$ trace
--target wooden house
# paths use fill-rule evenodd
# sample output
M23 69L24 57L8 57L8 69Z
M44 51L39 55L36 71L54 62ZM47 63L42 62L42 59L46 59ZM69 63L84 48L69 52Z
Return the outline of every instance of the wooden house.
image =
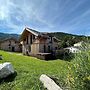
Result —
M22 46L22 53L26 55L31 55L35 56L40 55L44 55L55 54L55 52L58 48L58 41L59 41L56 37L52 36L48 33L43 33L33 30L29 28L25 28L22 34L21 35L20 39Z

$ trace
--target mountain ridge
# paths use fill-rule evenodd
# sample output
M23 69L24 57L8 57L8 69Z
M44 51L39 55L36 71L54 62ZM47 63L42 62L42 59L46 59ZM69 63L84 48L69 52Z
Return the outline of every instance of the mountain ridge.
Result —
M0 41L2 41L8 38L14 38L18 40L20 36L19 34L12 34L4 33L0 32Z

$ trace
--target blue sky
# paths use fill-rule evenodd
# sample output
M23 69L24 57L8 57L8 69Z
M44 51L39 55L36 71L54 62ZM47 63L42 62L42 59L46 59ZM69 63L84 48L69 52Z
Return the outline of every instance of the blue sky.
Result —
M9 33L16 33L20 34L23 30L25 27L29 27L36 30L43 32L63 32L75 34L86 35L90 35L90 0L0 0L0 32Z

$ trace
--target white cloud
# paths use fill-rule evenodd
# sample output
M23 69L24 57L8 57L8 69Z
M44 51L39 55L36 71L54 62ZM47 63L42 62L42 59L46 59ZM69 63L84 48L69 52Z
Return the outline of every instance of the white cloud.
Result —
M17 29L26 25L29 25L30 21L31 23L37 21L41 23L46 25L46 26L51 28L54 26L50 23L46 21L48 20L45 20L43 16L44 16L45 12L44 14L44 10L42 10L43 8L41 7L46 5L45 4L46 0L39 0L38 2L34 0L22 0L22 2L18 0L0 0L1 4L0 2L0 18L1 22L3 20L5 22L5 26L10 27L8 28L12 28L12 30L18 30L16 31L20 30L19 31L21 30ZM14 19L19 23L21 24L15 24L15 21L12 19ZM41 3L38 3L39 2Z
M3 20L9 17L8 13L9 15L9 2L8 4L9 0L5 0L5 3L4 0L1 0L0 3L0 20Z
M54 30L60 31L58 30L65 32L74 32L72 31L78 28L78 25L82 25L82 22L85 21L84 17L87 17L85 16L90 15L90 10L88 10L85 12L83 12L83 14L79 16L74 17L74 19L68 21L67 19L66 22L63 22L67 17L68 20L68 17L67 16L77 9L78 9L78 7L82 5L83 3L84 5L85 0L81 1L83 0L77 1L79 0L74 1L75 3L78 2L72 9L72 7L74 3L72 4L69 3L73 0L66 0L66 2L65 2L61 0L58 4L58 0L55 1L55 4L53 1L53 3L48 0L0 0L0 26L4 26L5 28L5 26L9 28L12 28L12 30L11 32L21 33L20 32L24 30L22 29L26 26L28 26L32 28L38 29L42 31L43 29L43 31L47 30L47 31L51 30L56 31ZM63 23L62 25L62 21ZM2 23L3 22L5 23Z

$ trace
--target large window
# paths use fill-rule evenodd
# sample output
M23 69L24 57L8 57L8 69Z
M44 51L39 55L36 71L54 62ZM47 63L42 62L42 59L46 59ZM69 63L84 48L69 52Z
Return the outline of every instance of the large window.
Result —
M26 44L27 43L28 44L28 35L26 40L27 40Z
M11 44L7 45L10 46L11 46Z
M35 39L35 35L33 35L33 41Z
M31 45L32 43L32 36L31 34L30 39Z
M29 52L31 52L31 46L29 46Z
M44 53L46 53L46 46L44 44Z

